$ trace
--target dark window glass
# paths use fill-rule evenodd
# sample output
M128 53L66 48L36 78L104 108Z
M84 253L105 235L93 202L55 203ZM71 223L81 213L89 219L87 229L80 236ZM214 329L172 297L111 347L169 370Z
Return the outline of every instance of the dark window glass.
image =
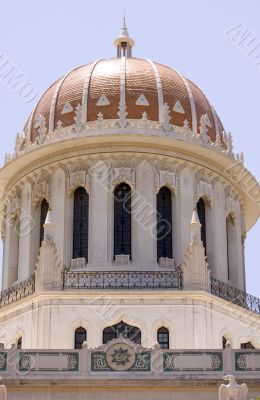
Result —
M166 187L162 187L157 195L157 260L159 261L160 257L172 258L173 254L172 249L172 198L171 191Z
M246 343L241 343L241 349L255 349L255 347L250 343L252 342L248 342Z
M22 337L20 337L17 342L17 349L22 349Z
M125 322L121 322L113 326L105 328L103 331L103 344L105 344L110 341L117 338L121 335L125 338L127 338L137 344L141 344L141 332L139 328L123 323Z
M201 197L197 203L197 209L198 215L201 225L201 239L202 241L206 252L206 213L206 209L204 200Z
M114 256L122 254L131 256L131 189L129 185L122 183L115 188L114 193Z
M167 328L163 327L157 331L157 340L159 344L161 349L169 349L169 332Z
M43 199L41 203L41 207L40 222L40 247L42 243L42 242L44 239L44 226L48 212L49 208L49 205L46 199Z
M84 258L88 259L88 231L89 197L85 189L80 187L74 192L74 205L73 228L73 259L79 258Z
M86 342L87 337L87 333L85 329L81 327L80 327L76 329L75 334L75 349L82 349L82 345L85 340Z
M227 339L224 337L222 337L222 348L225 349L226 347Z

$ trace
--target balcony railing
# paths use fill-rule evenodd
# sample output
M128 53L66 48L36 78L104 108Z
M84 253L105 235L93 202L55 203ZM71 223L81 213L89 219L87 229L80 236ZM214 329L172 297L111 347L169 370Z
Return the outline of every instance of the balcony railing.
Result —
M174 271L139 271L141 272L129 271L99 272L77 271L72 271L65 269L62 275L62 286L64 290L69 289L107 289L130 290L150 290L154 289L167 290L183 290L182 274L180 270ZM211 277L211 285L210 290L212 294L250 311L260 315L260 299L219 280L215 278ZM32 295L35 291L35 280L34 275L30 278L20 283L14 284L11 287L0 292L0 308Z
M0 292L0 307L2 307L8 305L24 298L28 296L33 294L35 291L35 281L34 274L32 277L27 280L23 281L23 282L12 285L11 287Z
M251 311L255 313L260 314L260 299L230 285L211 277L211 293L214 295L224 299L232 303Z
M134 272L130 271L118 272L88 272L84 271L74 272L66 270L63 273L63 289L119 289L136 290L140 289L144 290L159 289L182 289L182 276L180 271L160 272L155 271L143 272Z

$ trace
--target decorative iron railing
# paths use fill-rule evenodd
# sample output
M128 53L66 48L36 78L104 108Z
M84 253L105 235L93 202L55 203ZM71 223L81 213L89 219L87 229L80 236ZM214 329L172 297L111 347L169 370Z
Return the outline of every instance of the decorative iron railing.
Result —
M260 299L247 293L232 286L228 284L218 280L215 278L211 277L211 293L232 303L249 310L255 313L260 314Z
M148 289L182 289L182 275L180 271L169 271L159 272L155 271L143 272L137 272L127 271L121 272L117 271L113 272L92 272L80 271L74 272L66 270L63 273L63 289L126 289L130 290L141 289L143 290Z
M11 304L12 303L22 299L28 296L33 294L35 291L35 281L34 274L32 277L27 280L23 281L23 282L12 285L11 287L0 292L0 307Z

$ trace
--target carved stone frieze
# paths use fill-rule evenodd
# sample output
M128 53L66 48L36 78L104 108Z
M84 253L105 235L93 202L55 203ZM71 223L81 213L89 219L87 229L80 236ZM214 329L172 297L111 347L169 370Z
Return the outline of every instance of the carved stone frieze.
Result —
M40 201L41 201L45 198L48 202L50 205L51 196L50 177L44 172L42 172L35 182L33 188L32 204L34 209L36 209Z
M173 172L165 170L160 170L157 174L156 178L156 182L157 192L159 191L161 187L166 186L167 186L174 190L176 196L178 192L178 182L175 171Z
M196 202L201 198L205 198L210 206L211 208L214 204L214 192L213 185L205 180L203 179L197 181L195 190Z
M87 169L84 163L80 161L77 162L77 163L72 169L69 174L68 193L68 195L70 195L79 187L84 187L88 193L90 189L90 176L87 172Z
M122 182L125 182L130 185L132 189L135 187L135 173L133 169L132 168L122 167L117 167L119 168L114 168L112 169L111 180L110 184L114 187Z

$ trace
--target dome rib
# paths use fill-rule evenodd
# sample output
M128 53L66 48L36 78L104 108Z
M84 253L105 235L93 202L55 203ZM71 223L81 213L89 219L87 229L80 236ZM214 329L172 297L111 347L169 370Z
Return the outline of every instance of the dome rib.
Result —
M92 63L91 69L88 74L87 74L85 79L84 84L82 95L82 124L84 125L88 120L87 121L88 109L88 102L90 85L91 79L95 68L100 61L103 61L103 59L99 59Z
M164 122L164 99L162 85L161 78L158 70L154 62L148 59L146 59L151 65L153 69L157 86L158 102L159 111L158 109L159 118L159 122L162 123Z
M171 67L170 68L174 71L175 71L182 80L186 88L190 104L191 109L192 121L192 126L191 128L194 133L197 133L198 129L197 120L197 115L195 101L190 87L187 81L181 73L180 73L175 69Z
M67 73L59 83L56 88L53 96L52 99L50 110L49 123L49 133L53 131L55 127L54 125L55 121L55 114L57 103L58 97L60 92L62 88L62 86L65 81L69 76L71 73L81 68L83 66L79 66L79 67L74 68Z

